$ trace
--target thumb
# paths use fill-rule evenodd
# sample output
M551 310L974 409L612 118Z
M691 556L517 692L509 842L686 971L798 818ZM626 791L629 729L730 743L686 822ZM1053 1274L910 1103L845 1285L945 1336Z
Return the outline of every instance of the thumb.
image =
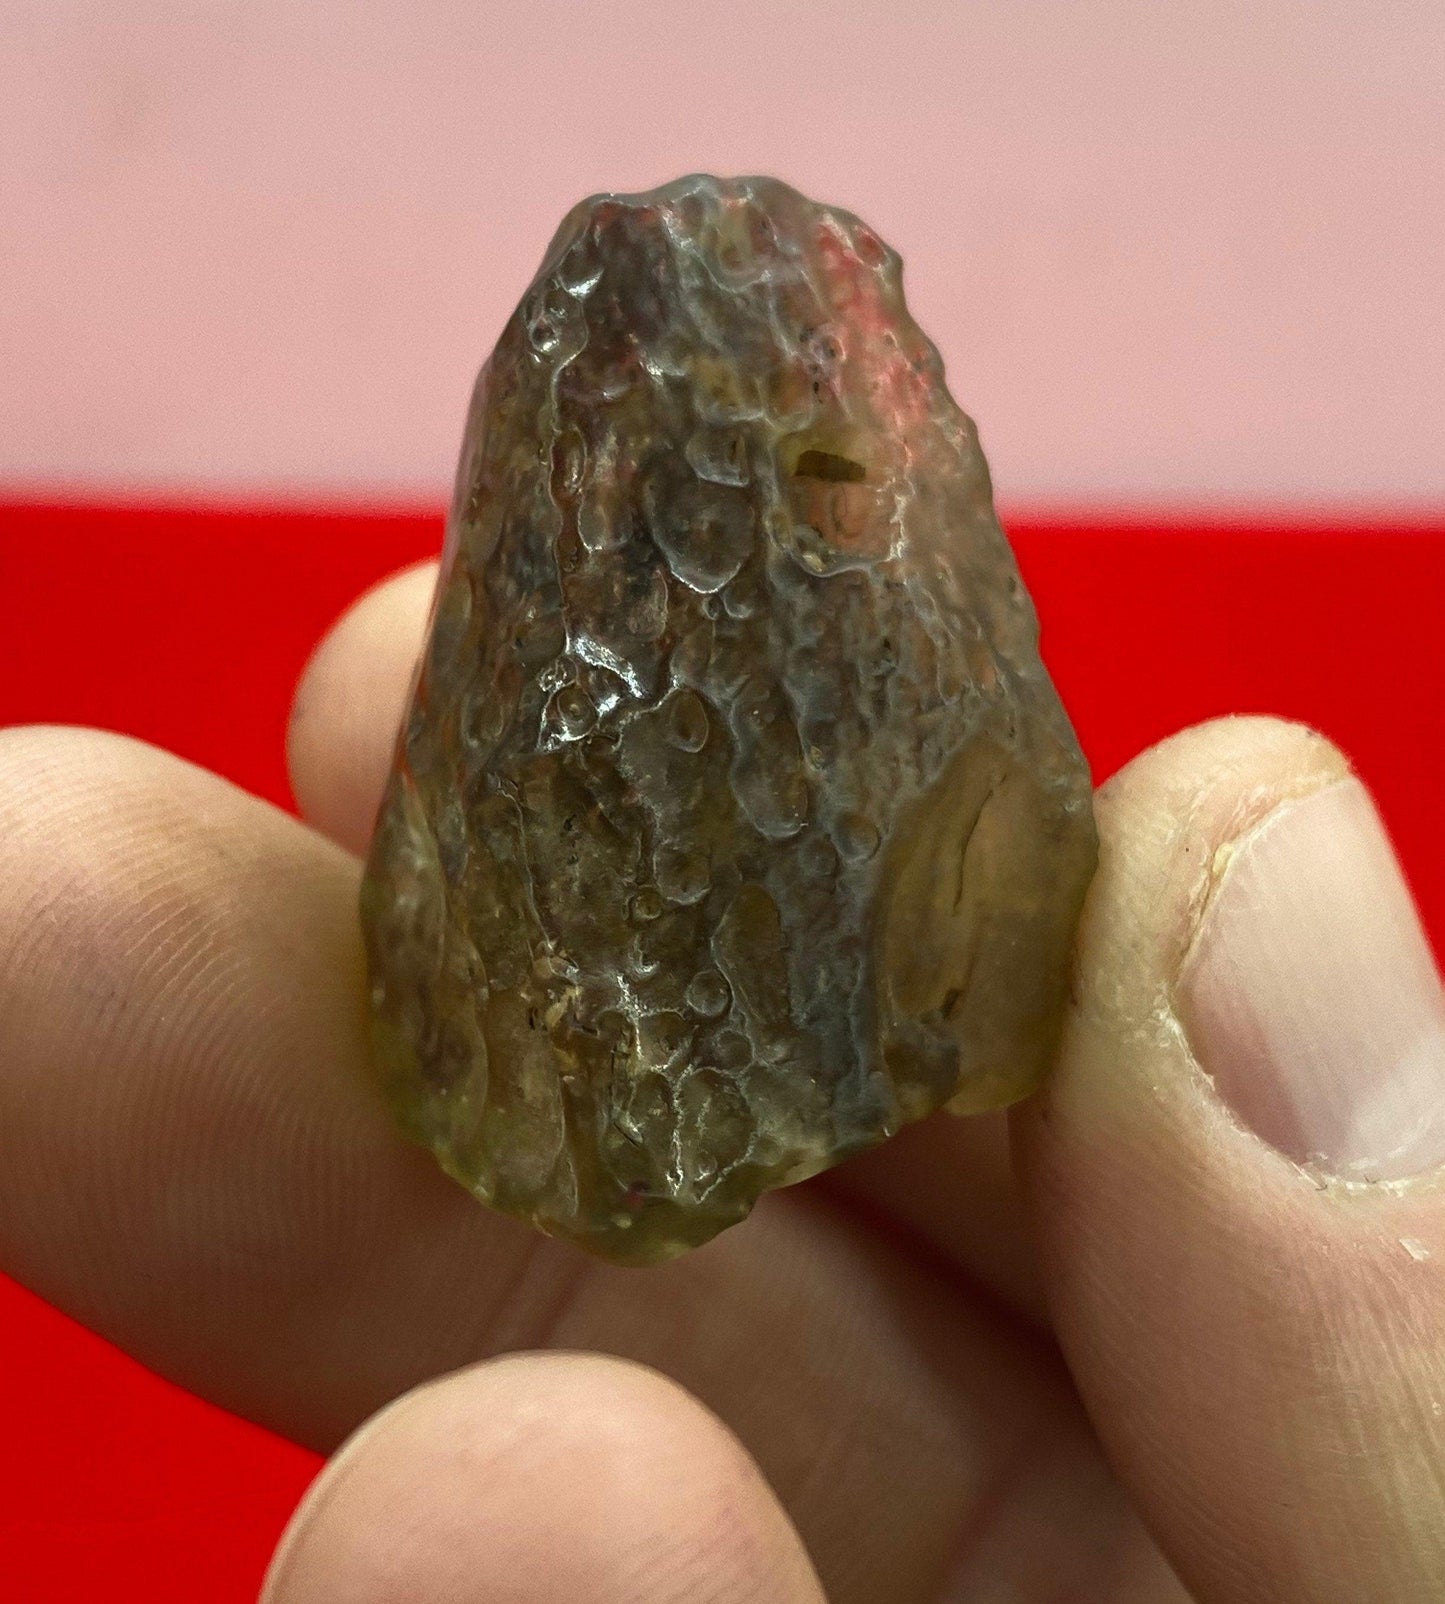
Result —
M1412 1604L1445 1597L1445 1047L1445 1000L1418 918L1368 794L1333 747L1304 728L1260 719L1230 719L1189 731L1144 755L1098 794L1102 860L1080 931L1078 984L1058 1075L1014 1126L1059 1337L1109 1456L1185 1582L1204 1604Z

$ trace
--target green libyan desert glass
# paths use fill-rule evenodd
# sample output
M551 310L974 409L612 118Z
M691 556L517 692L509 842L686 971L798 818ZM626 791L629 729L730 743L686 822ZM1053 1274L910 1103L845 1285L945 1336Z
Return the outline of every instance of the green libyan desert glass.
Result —
M770 179L690 176L645 194L594 196L569 213L477 383L466 430L433 617L362 893L378 1077L406 1128L482 1201L611 1259L646 1264L683 1252L743 1218L762 1191L808 1177L946 1103L962 1112L1007 1104L1035 1086L1057 1039L1072 932L1097 853L1086 764L1037 651L1037 620L998 522L975 428L947 393L938 354L904 307L899 257L859 220Z

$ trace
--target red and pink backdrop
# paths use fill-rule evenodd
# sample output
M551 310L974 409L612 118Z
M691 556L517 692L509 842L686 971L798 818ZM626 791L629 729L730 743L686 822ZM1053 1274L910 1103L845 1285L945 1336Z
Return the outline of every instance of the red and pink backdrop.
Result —
M1044 648L1099 778L1172 729L1217 713L1269 711L1313 722L1349 751L1380 800L1438 945L1445 940L1445 877L1435 800L1445 791L1439 603L1445 588L1445 319L1437 265L1445 256L1445 145L1437 106L1445 11L1431 0L1191 7L1113 0L1074 9L1007 0L894 7L877 0L808 4L467 5L451 0L359 13L338 3L199 8L77 0L6 19L0 39L0 724L64 720L124 730L178 751L289 807L281 746L290 688L319 632L364 586L439 546L441 508L470 380L566 205L591 189L642 187L687 169L768 170L864 214L905 253L911 303L944 352L957 395L979 417L1011 532L1044 621ZM8 1600L253 1598L270 1548L316 1464L314 1457L184 1395L0 1277L0 1590Z

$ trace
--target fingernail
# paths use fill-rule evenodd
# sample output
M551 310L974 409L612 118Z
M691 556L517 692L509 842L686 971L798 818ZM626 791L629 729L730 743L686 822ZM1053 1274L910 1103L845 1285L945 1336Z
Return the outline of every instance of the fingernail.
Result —
M1176 1005L1197 1060L1242 1123L1286 1156L1342 1178L1388 1180L1419 1174L1445 1163L1445 995L1413 901L1372 801L1361 783L1350 778L1283 806L1220 858L1219 878L1181 972Z

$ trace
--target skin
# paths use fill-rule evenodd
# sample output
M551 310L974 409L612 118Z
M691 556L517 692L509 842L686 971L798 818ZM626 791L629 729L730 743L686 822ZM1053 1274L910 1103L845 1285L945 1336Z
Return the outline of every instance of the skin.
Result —
M1445 1562L1420 1533L1445 1528L1445 1447L1429 1400L1445 1393L1445 1299L1439 1256L1407 1277L1397 1243L1440 1234L1445 1205L1433 1183L1360 1196L1316 1187L1223 1115L1177 1034L1150 1028L1186 941L1201 872L1241 814L1337 780L1344 760L1310 731L1267 720L1230 720L1188 731L1139 758L1099 793L1102 863L1080 933L1073 1004L1060 1062L1043 1093L1007 1117L929 1120L827 1177L765 1199L749 1222L680 1262L643 1272L610 1268L482 1210L396 1133L365 1081L356 885L434 575L422 568L363 597L320 646L298 692L289 745L301 823L160 751L98 732L26 728L0 733L0 1265L39 1293L191 1389L333 1455L282 1541L264 1595L269 1604L564 1604L964 1604L1306 1604L1437 1599Z

